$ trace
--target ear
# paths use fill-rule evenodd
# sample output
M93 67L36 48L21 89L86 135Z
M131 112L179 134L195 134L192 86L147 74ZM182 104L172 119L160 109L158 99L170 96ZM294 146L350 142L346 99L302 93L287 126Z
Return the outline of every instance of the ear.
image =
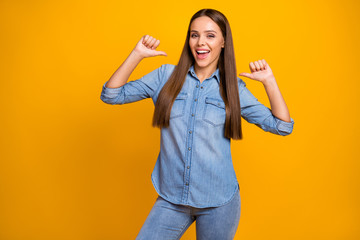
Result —
M224 48L225 42L225 40L222 45L222 48Z

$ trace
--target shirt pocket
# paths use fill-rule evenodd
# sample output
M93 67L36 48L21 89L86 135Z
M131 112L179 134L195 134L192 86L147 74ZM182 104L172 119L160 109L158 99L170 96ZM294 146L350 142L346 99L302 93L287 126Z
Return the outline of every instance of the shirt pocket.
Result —
M174 101L171 111L170 118L171 119L180 117L184 115L186 102L187 97L187 93L184 93L180 92Z
M214 126L219 126L225 124L226 117L225 104L223 100L212 98L207 97L206 99L205 97L205 105L203 115L203 120L208 123Z

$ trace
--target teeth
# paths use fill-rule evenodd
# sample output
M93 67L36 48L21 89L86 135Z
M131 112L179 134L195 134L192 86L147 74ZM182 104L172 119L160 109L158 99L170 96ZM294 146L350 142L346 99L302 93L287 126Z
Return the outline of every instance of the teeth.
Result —
M196 51L199 53L208 53L210 51Z

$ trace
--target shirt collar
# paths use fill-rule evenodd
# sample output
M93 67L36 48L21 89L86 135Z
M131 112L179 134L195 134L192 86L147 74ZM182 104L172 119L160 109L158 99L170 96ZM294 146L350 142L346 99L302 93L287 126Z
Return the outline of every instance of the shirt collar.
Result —
M220 77L219 68L217 68L209 78L215 77L215 78L219 84L220 82ZM194 68L194 65L193 65L189 68L188 72L190 72L193 77L197 78Z

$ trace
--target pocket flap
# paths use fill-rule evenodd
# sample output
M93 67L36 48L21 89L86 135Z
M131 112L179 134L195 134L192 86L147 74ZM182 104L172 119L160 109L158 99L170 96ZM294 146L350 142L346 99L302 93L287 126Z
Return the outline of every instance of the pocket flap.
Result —
M180 99L186 99L187 97L187 93L184 93L180 92L176 98L175 100Z
M224 104L223 100L212 98L208 98L208 96L205 100L205 103L214 105L215 106L220 107L225 109L225 102Z

